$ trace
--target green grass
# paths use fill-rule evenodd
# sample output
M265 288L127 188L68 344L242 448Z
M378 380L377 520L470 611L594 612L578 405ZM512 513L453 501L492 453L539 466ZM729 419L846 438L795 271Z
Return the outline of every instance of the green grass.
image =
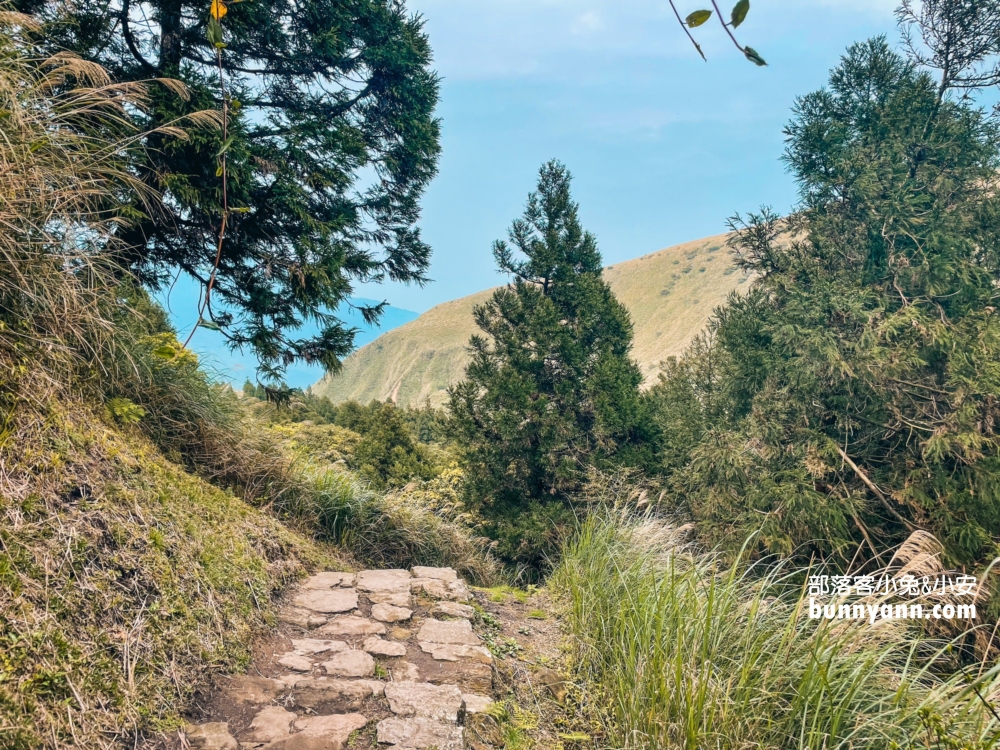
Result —
M462 379L468 359L467 342L476 329L472 315L473 307L486 301L493 290L488 290L436 306L411 322L386 333L345 359L343 371L320 381L314 390L336 402L348 401L395 400L399 405L420 406L428 399L435 407L447 402L446 387ZM680 355L693 338L704 328L712 312L738 284L743 275L730 276L736 267L722 254L695 276L687 263L682 275L673 272L683 257L694 258L703 250L720 249L725 238L718 236L679 245L606 268L604 275L616 296L627 306L634 322L635 338L632 353L648 382L654 381L661 361L670 356ZM700 300L692 305L685 301L692 298ZM670 291L666 294L660 293L666 286ZM668 283L677 278L676 287Z
M41 406L19 402L11 439L0 451L4 474L0 492L0 723L0 746L8 750L65 747L106 748L173 725L196 687L215 671L238 671L248 664L251 638L274 624L277 592L309 569L342 565L345 561L229 493L211 485L166 459L134 427L118 428L82 402L52 398Z
M998 722L963 679L939 677L929 665L935 645L904 629L840 623L834 627L807 619L798 588L790 585L782 569L721 568L711 556L691 556L675 548L670 530L652 521L628 522L605 516L587 521L551 579L552 589L566 599L568 624L577 645L576 662L580 675L591 687L614 747L621 748L897 748L991 748L997 739ZM986 665L975 686L984 697L998 695L997 666Z

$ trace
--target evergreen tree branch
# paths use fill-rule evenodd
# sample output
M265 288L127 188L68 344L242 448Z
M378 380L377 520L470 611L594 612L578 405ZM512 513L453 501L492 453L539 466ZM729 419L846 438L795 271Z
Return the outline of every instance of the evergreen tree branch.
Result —
M918 529L892 508L885 496L877 486L853 460L837 445L833 445L844 462L848 464L861 481L870 489L880 502L885 510L896 520L905 526L908 530L913 531Z

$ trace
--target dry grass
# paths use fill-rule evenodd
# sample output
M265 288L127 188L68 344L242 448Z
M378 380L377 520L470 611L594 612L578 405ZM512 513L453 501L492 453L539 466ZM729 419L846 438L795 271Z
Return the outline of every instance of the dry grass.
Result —
M654 381L661 361L670 356L680 355L694 337L703 330L714 309L723 303L730 292L746 288L746 277L734 267L724 234L676 246L606 268L603 276L631 313L636 331L632 353L649 385ZM379 337L347 358L340 374L325 377L314 389L336 403L347 401L395 400L400 405L421 406L427 399L438 407L446 401L446 388L462 379L468 359L468 340L476 330L472 317L473 307L486 301L493 290L487 291L438 305L416 319Z
M711 555L697 554L679 545L676 531L653 518L593 514L570 545L550 584L566 599L568 625L576 642L577 668L601 707L610 748L644 748L887 748L915 747L984 750L1000 741L1000 723L987 703L1000 695L1000 668L990 662L966 675L947 673L954 663L946 642L928 640L911 622L885 621L872 628L866 620L810 620L801 582L805 573L781 565L725 566ZM895 561L903 566L928 563L926 540L917 540Z

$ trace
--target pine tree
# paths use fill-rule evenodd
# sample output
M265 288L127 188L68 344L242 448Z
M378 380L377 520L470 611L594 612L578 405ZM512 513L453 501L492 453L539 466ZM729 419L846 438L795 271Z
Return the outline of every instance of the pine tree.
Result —
M700 437L682 453L682 466L671 466L674 485L713 542L733 533L738 544L754 529L768 552L812 554L875 557L917 528L933 533L944 543L949 563L971 564L994 557L1000 527L1000 320L997 316L1000 232L996 185L1000 146L997 129L970 102L948 98L944 89L890 49L883 38L852 46L830 78L830 87L800 98L788 129L786 159L801 188L801 209L787 223L767 211L733 223L733 246L743 267L758 279L751 294L732 298L713 323L713 380L696 379L700 391L711 389ZM686 391L674 371L655 389L661 398ZM692 351L693 362L678 372L686 378L705 354ZM679 410L659 410L667 421Z
M168 283L178 269L207 287L214 266L222 211L222 185L217 172L217 153L227 150L229 222L206 317L223 331L231 346L256 351L265 377L278 380L285 366L296 360L321 363L333 370L352 348L354 329L332 314L350 295L355 281L424 281L430 251L416 227L421 193L436 172L440 126L432 114L438 98L438 79L430 68L431 52L420 17L408 14L402 0L300 0L74 0L15 0L15 6L45 22L40 38L54 50L70 50L103 65L118 82L173 78L186 83L191 97L186 101L164 85L152 84L148 109L137 124L145 131L198 110L222 108L216 48L206 32L211 10L223 15L222 65L229 108L229 140L223 145L221 133L191 128L188 139L154 137L135 156L134 171L164 196L160 207L119 238L126 244L120 259L144 284L154 288ZM295 333L305 320L321 329L314 337ZM378 318L380 306L362 310L371 319Z
M623 445L634 438L639 420L640 371L629 357L633 329L628 313L601 277L601 259L594 236L580 227L577 205L570 200L570 172L553 160L541 167L537 190L529 196L523 218L514 221L509 233L510 244L498 240L492 249L500 270L513 276L513 284L497 289L490 300L474 310L475 321L485 335L474 335L470 343L472 358L463 381L449 392L454 431L464 449L468 502L487 519L487 532L500 542L498 550L510 560L536 567L556 548L559 530L571 520L571 498L585 480L588 468L612 461Z

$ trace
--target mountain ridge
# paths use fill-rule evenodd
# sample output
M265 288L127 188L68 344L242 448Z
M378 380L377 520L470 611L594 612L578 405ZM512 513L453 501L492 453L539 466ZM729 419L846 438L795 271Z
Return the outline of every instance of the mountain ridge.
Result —
M635 333L632 354L642 370L646 386L655 381L662 360L680 354L707 323L716 307L732 292L744 287L748 277L739 272L726 248L727 233L676 245L606 267L603 275L632 316ZM428 401L438 407L447 400L447 387L462 379L469 356L467 349L469 337L477 330L472 315L473 307L487 301L493 288L437 305L411 321L379 336L346 358L340 373L325 376L312 387L312 391L337 403L350 400L366 403L372 400L393 401L401 405L418 406Z

